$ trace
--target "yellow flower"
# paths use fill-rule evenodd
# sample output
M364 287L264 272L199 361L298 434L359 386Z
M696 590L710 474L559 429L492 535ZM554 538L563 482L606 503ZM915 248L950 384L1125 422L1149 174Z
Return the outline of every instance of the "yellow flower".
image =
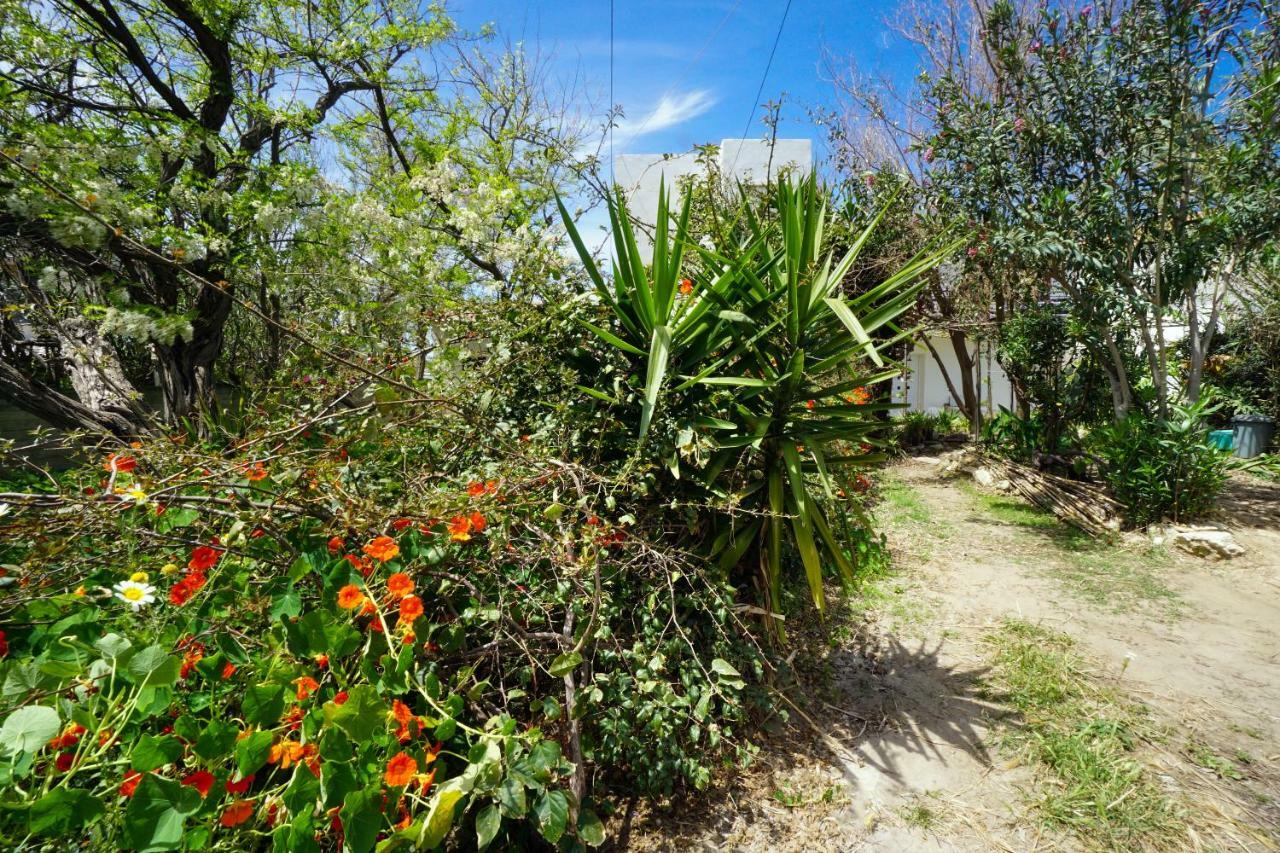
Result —
M78 597L83 597L87 594L84 586L80 584L73 592L74 595Z
M133 500L136 504L141 505L146 503L148 499L147 494L142 489L135 487L136 488L129 489L127 493L128 497Z
M137 583L146 583L149 579L149 574L144 571L136 571L130 575L130 580Z
M166 563L160 570L160 574L167 576L175 574L179 571L179 567L173 563Z

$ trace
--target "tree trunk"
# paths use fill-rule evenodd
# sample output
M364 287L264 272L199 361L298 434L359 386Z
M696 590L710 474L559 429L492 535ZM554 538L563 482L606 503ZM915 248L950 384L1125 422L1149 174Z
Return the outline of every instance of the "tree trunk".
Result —
M39 381L17 367L4 361L0 361L0 394L24 410L40 418L55 427L70 430L83 430L124 439L133 438L148 431L148 425L131 410L118 411L111 409L96 410Z
M171 345L156 343L153 347L159 365L158 380L163 397L165 419L172 423L195 416L216 414L214 366L223 345L225 324L233 304L228 292L205 284L200 290L196 300L192 337L190 341L175 339ZM197 417L197 426L203 435L207 418Z

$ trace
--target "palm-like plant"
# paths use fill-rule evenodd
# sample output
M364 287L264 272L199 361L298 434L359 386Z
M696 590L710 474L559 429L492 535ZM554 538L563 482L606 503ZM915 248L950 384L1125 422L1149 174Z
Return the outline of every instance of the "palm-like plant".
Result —
M899 373L883 353L909 334L894 323L915 302L920 276L955 246L921 253L873 289L850 297L840 287L880 217L872 220L838 261L824 244L828 216L824 190L811 178L796 184L780 181L774 190L772 215L763 218L744 200L744 239L729 251L713 251L689 241L689 198L674 217L661 188L651 264L644 263L621 192L609 205L616 252L612 276L606 280L562 207L565 225L603 301L611 308L612 326L587 324L596 337L631 356L637 380L643 374L638 436L642 446L665 399L680 400L681 412L668 414L709 436L713 450L688 479L714 498L709 548L722 567L751 566L757 571L767 613L776 614L780 608L783 553L789 540L800 557L815 606L824 609L823 562L824 554L847 582L855 573L814 490L833 498L832 468L877 461L875 433L884 426L874 415L890 405L868 401L862 389ZM695 252L702 272L695 288L682 287L682 268L689 251ZM681 477L679 452L667 457L674 474Z

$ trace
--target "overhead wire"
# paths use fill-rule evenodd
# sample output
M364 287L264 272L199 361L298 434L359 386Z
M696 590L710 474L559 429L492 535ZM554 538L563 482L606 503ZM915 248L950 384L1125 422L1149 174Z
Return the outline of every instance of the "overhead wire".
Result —
M780 21L756 95L753 101L750 113L740 138L744 142L740 142L734 156L733 161L727 173L732 175L752 123L767 81L793 0L787 0L782 17Z

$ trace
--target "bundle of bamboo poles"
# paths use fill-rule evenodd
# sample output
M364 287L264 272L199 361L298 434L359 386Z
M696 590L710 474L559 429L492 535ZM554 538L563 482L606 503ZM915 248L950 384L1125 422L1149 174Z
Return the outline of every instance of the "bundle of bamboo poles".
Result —
M1059 518L1094 536L1100 536L1118 532L1123 524L1123 506L1113 498L1100 486L1050 474L1028 466L997 458L985 458L982 463L1010 483L1012 489L1029 501L1052 513Z

